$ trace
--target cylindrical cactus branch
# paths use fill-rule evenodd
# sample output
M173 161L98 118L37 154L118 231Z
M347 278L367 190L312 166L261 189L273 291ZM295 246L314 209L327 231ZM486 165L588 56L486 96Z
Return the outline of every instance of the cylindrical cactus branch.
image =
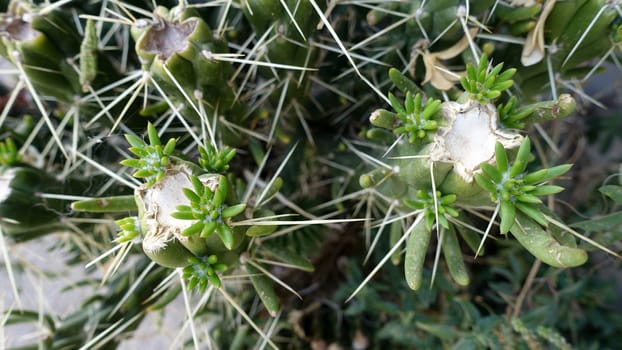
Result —
M80 36L68 15L61 11L53 11L43 14L39 14L36 7L24 1L14 0L9 5L8 10L0 20L0 31L1 35L0 54L21 69L39 93L52 96L63 102L72 102L75 96L81 92L78 73L70 65L68 59L78 54L80 43Z
M569 170L570 165L562 165L533 172L526 171L530 158L530 142L514 129L504 129L503 124L523 125L539 120L546 120L568 115L574 108L574 100L568 95L564 95L558 100L516 108L516 98L503 105L498 105L496 101L512 84L513 69L502 72L502 64L491 67L485 54L477 66L467 65L467 73L461 82L465 90L458 102L441 102L430 98L426 99L419 93L407 92L403 104L390 93L390 100L394 111L380 110L373 113L370 120L376 126L390 130L399 138L392 152L398 156L392 172L382 168L362 176L360 182L363 187L375 186L389 197L399 200L403 212L408 208L415 209L424 219L415 227L410 229L405 259L406 276L410 286L417 290L421 283L421 270L424 262L431 231L435 226L450 273L456 282L463 285L469 280L460 255L456 232L471 231L474 227L457 218L463 216L463 209L478 210L485 208L494 212L491 222L500 216L500 233L511 232L523 246L537 258L552 266L569 267L583 264L587 258L586 252L557 241L548 228L549 220L541 213L545 210L539 197L560 192L564 188L545 184ZM391 177L406 185L407 189L395 191L395 182L390 183ZM477 256L492 225L488 226L476 251ZM503 110L503 118L499 116L498 108ZM475 232L465 235L470 238Z
M223 116L231 123L239 127L249 126L251 118L246 118L247 107L236 95L237 91L230 80L234 71L230 62L216 59L216 55L228 55L228 48L222 38L216 38L204 20L191 10L179 6L169 10L163 7L156 8L153 20L137 20L132 27L132 34L136 42L135 50L145 70L150 74L166 95L177 106L170 106L178 109L182 105L181 116L199 125L202 117L211 119ZM219 134L224 143L233 146L243 143L244 138L217 122ZM204 116L199 115L199 103L204 109Z
M0 17L0 54L15 65L31 83L37 94L54 97L58 101L74 106L79 98L90 89L96 90L109 83L114 82L119 78L119 70L107 55L100 49L97 35L96 24L93 20L79 23L68 12L58 9L46 10L44 5L35 5L23 0L11 0L7 12ZM85 113L86 109L81 105L81 113ZM90 114L94 114L93 109L88 109ZM80 32L84 30L84 37Z
M276 225L266 225L259 222L263 216L269 221L274 219L274 213L264 205L277 193L282 183L278 177L262 196L261 203L255 203L252 197L247 202L256 205L250 208L238 198L245 192L245 184L229 171L229 163L235 155L236 150L226 147L220 150L211 145L198 147L199 159L195 162L180 158L175 150L176 140L171 138L163 145L153 124L148 124L148 143L136 136L126 135L132 153L138 158L123 159L122 164L134 168L134 176L145 181L135 189L133 200L123 196L92 199L74 202L72 206L74 210L86 212L135 212L136 216L125 217L116 221L121 230L116 241L123 244L140 241L144 252L151 260L162 266L172 268L183 268L183 275L191 288L197 288L203 293L209 284L217 288L221 287L222 282L219 276L230 273L238 266L250 264L247 269L258 269L260 273L254 273L251 280L260 295L267 293L272 287L271 277L263 276L269 271L253 260L258 257L272 254L269 250L249 246L250 238L269 235L276 230ZM295 267L307 270L312 269L304 257L282 251L278 258ZM278 299L270 298L263 300L271 314L275 315L278 309ZM239 222L247 219L251 220L247 224Z

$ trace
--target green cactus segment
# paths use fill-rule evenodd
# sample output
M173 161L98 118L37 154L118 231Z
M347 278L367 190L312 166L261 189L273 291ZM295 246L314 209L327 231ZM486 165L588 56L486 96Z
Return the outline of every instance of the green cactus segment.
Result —
M465 286L469 284L470 280L462 255L460 247L454 227L451 226L443 232L443 239L441 246L449 273L454 281L461 286Z
M114 222L122 229L117 235L117 242L122 243L131 241L137 237L141 234L141 226L138 217L128 217L121 219Z
M226 172L229 168L229 162L234 158L236 154L236 150L225 146L221 152L215 147L211 145L208 145L204 147L199 147L200 156L198 160L199 165L208 173L222 173Z
M540 225L528 216L517 211L516 216L510 231L520 244L524 247L534 256L538 259L547 264L554 267L562 268L579 266L585 263L588 257L586 252L581 249L565 246L561 244L548 232L543 229Z
M311 3L307 1L302 2L295 0L249 0L242 8L246 17L258 36L269 35L275 37L266 46L267 55L272 62L303 66L311 59L315 51L313 47L306 41L316 31L317 19ZM271 33L266 33L269 29Z
M175 149L176 143L176 139L169 139L166 145L162 146L161 142L156 129L150 122L148 125L148 132L149 144L147 144L141 139L135 136L129 134L125 136L131 146L128 150L140 158L134 159L128 159L121 161L121 164L138 170L132 176L139 178L144 178L147 182L147 186L151 186L163 178L170 164L169 158Z
M378 109L372 113L369 119L371 124L380 128L391 130L395 129L399 123L399 119L395 113L388 111L384 109Z
M506 128L522 129L527 125L539 122L564 118L569 115L575 110L576 102L574 98L568 94L561 94L557 100L534 103L522 108L517 108L517 99L514 95L506 103L499 106L499 123Z
M194 257L194 254L184 247L184 246L179 240L174 237L167 241L163 242L156 237L147 232L143 240L142 245L144 253L153 261L161 266L171 268L185 267L189 264L188 259Z
M259 297L266 309L273 317L277 315L280 309L280 302L278 297L275 292L272 280L258 269L247 262L243 265L249 275L252 284Z
M525 172L530 156L530 142L527 137L521 145L518 151L517 156L513 164L509 164L506 152L502 145L498 142L495 148L496 166L484 162L481 166L482 173L474 175L476 182L484 189L490 193L493 201L499 203L501 220L500 231L504 234L508 232L513 225L517 210L528 216L543 226L547 226L547 221L537 206L543 202L537 197L562 192L563 187L552 185L544 185L543 183L564 174L570 169L571 165L566 164L547 169L543 169L530 173Z
M188 281L188 289L191 290L197 288L200 293L204 293L207 287L210 283L216 288L220 288L222 283L218 275L218 273L226 271L229 267L226 265L218 262L218 257L214 255L203 257L192 257L188 259L189 265L184 267L182 275L184 279Z
M404 260L405 278L408 285L412 290L417 290L421 287L425 258L431 237L431 231L427 229L425 221L421 220L413 229L407 240L406 247L406 251Z
M61 216L68 211L67 202L59 199L45 198L38 193L62 193L66 189L64 184L51 177L46 171L28 166L20 166L12 167L0 166L0 219L0 224L9 235L14 231L20 233L29 229L39 228L48 226L52 229L59 229L54 224L58 222ZM77 183L72 183L75 187L74 191L81 191L81 186Z
M468 285L469 278L458 241L458 233L475 253L480 251L481 233L460 208L490 208L497 203L501 220L500 231L504 235L512 230L517 216L522 214L542 226L547 226L540 197L559 193L564 188L544 183L566 173L571 165L562 165L529 173L526 169L531 156L530 141L515 131L535 122L564 118L575 109L575 101L569 94L561 94L557 100L534 103L523 107L519 105L519 97L513 96L497 106L493 103L511 86L516 69L503 70L503 64L491 65L485 53L477 65L467 65L467 72L461 81L465 91L456 101L442 102L429 98L426 104L417 86L394 68L389 73L391 80L405 95L404 103L392 94L388 96L393 110L376 109L370 117L370 122L380 131L391 130L395 135L393 139L377 143L391 146L397 159L388 158L387 166L376 168L360 176L359 183L362 188L374 188L383 195L398 201L408 208L423 211L423 223L419 224L407 242L405 265L407 281L413 290L420 286L420 275L430 234L436 223L443 239L440 245L452 277L459 285ZM394 244L402 225L397 221L392 227L397 232L391 236ZM518 148L515 159L510 159L506 150ZM403 136L404 140L394 140L398 136ZM392 261L399 262L399 254ZM555 237L566 237L555 232ZM534 7L527 12L533 13Z
M198 234L201 238L205 238L216 232L227 249L233 249L234 245L234 235L228 220L242 213L246 207L246 204L238 204L230 206L225 204L229 188L228 180L223 176L218 176L218 182L214 181L211 189L209 184L206 186L197 176L190 176L190 181L194 189L184 188L183 192L190 202L190 205L181 205L176 207L177 211L172 214L173 218L184 220L198 220L182 232L182 236L192 236Z
M97 70L98 58L97 54L98 46L98 40L95 20L91 19L88 19L84 31L84 38L80 47L80 82L83 92L87 92L90 85L97 75Z
M120 196L102 197L78 201L72 203L71 206L72 210L79 212L104 213L134 212L138 210L135 199L133 195L128 195L126 196Z
M609 6L606 0L588 0L586 1L550 1L552 9L546 17L546 21L532 31L531 39L539 36L538 40L531 40L528 36L525 46L524 53L536 50L540 52L538 59L527 62L528 67L522 68L516 76L517 83L521 86L523 93L528 97L534 96L546 89L550 89L550 70L557 75L556 80L572 79L577 67L590 60L603 57L612 45L611 29L615 24L618 14L614 6Z
M393 246L398 243L403 233L402 225L400 221L395 221L390 224L389 241L390 245ZM391 260L392 264L397 266L401 263L402 259L402 251L398 249L391 256Z

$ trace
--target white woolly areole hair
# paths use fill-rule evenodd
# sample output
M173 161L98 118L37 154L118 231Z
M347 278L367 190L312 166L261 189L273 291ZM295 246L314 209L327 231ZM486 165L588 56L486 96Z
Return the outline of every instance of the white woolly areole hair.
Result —
M176 212L176 207L180 205L190 205L189 201L185 196L182 190L184 188L193 188L189 178L190 170L185 166L179 166L169 170L162 179L150 187L143 185L135 190L135 195L137 202L142 203L143 207L142 226L146 233L143 240L143 245L144 249L152 252L157 252L165 248L171 240L177 237L181 238L181 232L193 223L188 220L181 220L173 218L172 213Z

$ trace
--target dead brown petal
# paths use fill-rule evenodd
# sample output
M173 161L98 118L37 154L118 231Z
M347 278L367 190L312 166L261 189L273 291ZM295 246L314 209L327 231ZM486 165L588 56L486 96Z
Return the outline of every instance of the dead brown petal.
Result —
M450 90L458 80L459 80L463 73L456 73L452 72L441 63L441 60L445 60L453 58L459 55L468 47L469 43L467 36L466 35L452 46L442 51L431 53L427 50L419 53L423 56L423 60L426 72L423 82L423 84L430 82L435 89L444 90ZM469 30L469 34L472 38L477 32L477 28L473 28Z
M555 0L547 0L535 26L528 34L523 49L521 59L521 63L525 66L533 65L541 61L544 57L544 26L546 21L554 6Z

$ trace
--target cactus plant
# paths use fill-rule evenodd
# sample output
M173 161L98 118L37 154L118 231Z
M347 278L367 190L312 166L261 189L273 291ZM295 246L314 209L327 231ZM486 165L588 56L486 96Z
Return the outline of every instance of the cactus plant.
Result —
M584 344L564 313L573 294L581 307L589 308L588 298L567 289L602 283L597 277L580 279L575 272L596 267L587 252L597 249L619 259L615 213L581 222L554 203L581 171L581 161L559 150L561 129L597 100L587 92L586 82L610 62L618 64L620 8L617 2L600 0L554 1L379 1L351 2L308 0L184 1L44 1L0 0L0 54L9 65L0 120L0 242L15 300L20 301L12 267L29 268L12 257L12 247L50 237L69 247L67 263L97 266L98 273L84 278L101 284L96 296L84 300L85 309L68 316L8 308L0 327L40 321L48 333L27 346L115 348L152 313L171 311L180 300L186 315L176 337L196 348L320 347L330 341L353 347L499 347ZM87 333L76 334L71 327L85 319L92 320ZM544 282L561 293L553 302L540 287ZM549 319L534 305L559 306ZM595 216L586 199L571 204ZM611 198L619 204L614 187L604 187ZM376 260L371 270L361 265Z

